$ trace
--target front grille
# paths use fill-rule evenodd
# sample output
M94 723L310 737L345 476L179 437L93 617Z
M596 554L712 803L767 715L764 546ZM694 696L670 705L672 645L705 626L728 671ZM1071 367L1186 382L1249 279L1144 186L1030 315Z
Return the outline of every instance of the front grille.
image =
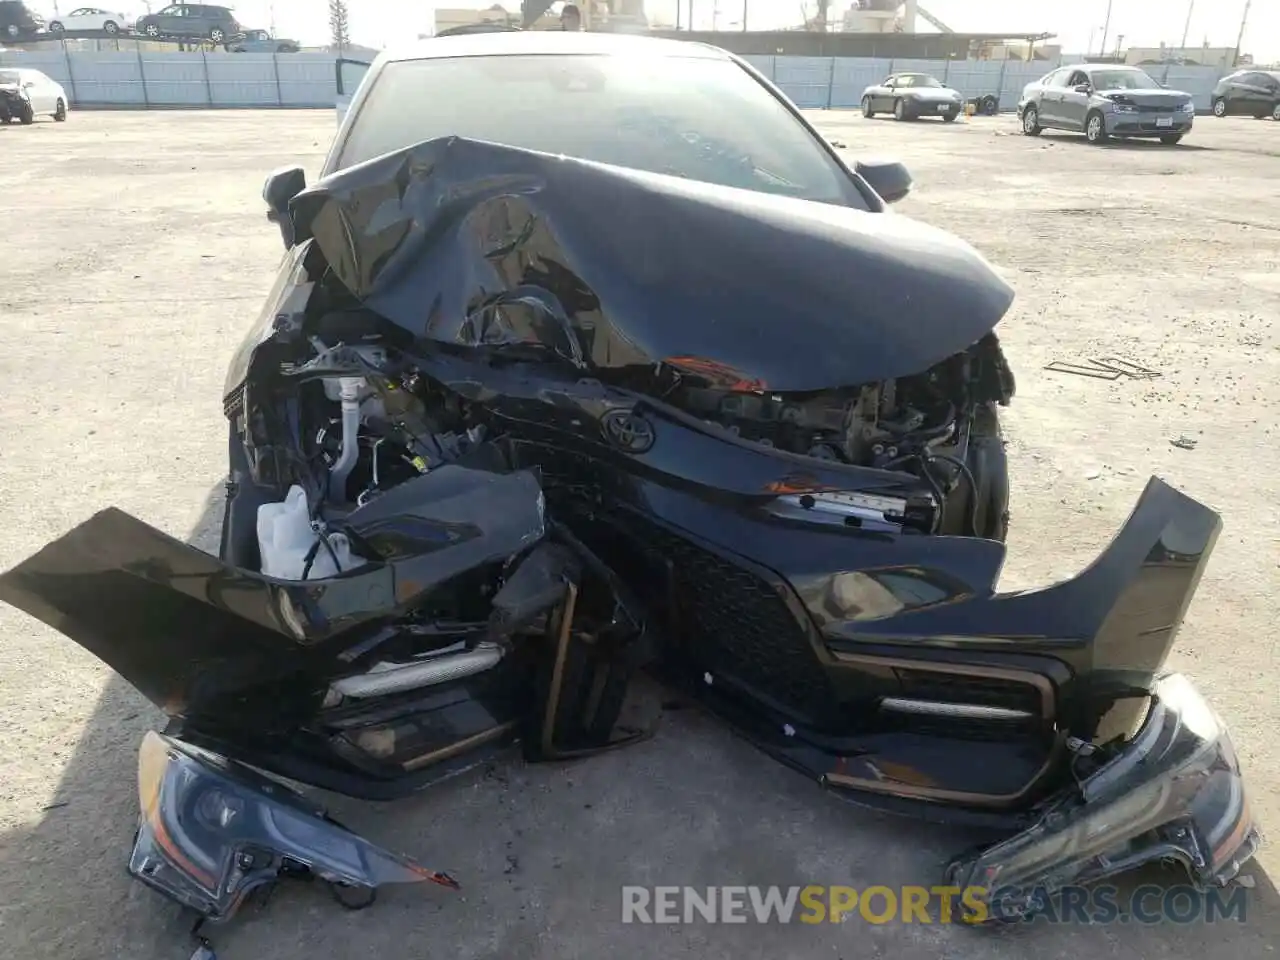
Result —
M654 561L670 564L687 643L694 659L710 670L721 672L798 712L813 717L825 714L831 705L832 691L803 624L795 618L773 585L749 569L650 522L631 517L627 523L639 542L652 551Z

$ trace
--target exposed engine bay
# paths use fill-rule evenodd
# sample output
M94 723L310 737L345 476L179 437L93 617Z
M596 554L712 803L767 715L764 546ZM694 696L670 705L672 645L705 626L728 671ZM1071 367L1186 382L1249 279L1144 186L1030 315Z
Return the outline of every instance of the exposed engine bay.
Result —
M821 461L906 473L923 481L934 496L932 503L866 498L862 512L855 509L859 501L816 493L794 498L795 517L860 526L860 516L912 531L1003 538L1006 495L1000 488L1004 463L987 461L1001 441L994 409L1009 404L1015 381L993 333L918 375L817 393L784 394L716 385L717 377L688 362L661 366L650 389L678 410L750 443ZM245 435L257 457L272 456L260 481L307 492L307 523L334 523L398 484L478 452L503 437L486 412L425 374L409 355L390 344L394 337L365 337L359 346L331 343L313 334L283 338L303 348L297 360L280 361L273 410L292 410L293 421L268 427L262 419L252 421L270 437ZM299 580L350 567L352 562L322 539L323 551L281 568L264 554L264 572L295 571ZM350 316L340 315L319 320L319 330L349 324ZM256 417L270 417L270 411L256 408Z

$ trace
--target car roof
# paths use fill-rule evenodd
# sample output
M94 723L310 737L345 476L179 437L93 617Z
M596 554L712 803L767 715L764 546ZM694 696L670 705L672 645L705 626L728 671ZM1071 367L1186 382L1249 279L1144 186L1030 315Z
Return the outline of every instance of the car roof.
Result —
M462 34L426 39L390 49L383 55L387 61L395 61L477 56L572 54L693 58L731 60L733 55L723 49L704 43L621 34L540 30L527 31Z

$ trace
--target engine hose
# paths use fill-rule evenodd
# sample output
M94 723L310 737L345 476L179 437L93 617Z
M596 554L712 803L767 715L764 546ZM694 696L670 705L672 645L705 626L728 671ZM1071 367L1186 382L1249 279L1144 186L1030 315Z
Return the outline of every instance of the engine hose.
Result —
M967 464L955 457L948 454L932 453L928 455L930 460L941 460L952 464L957 467L965 478L970 490L969 519L969 526L971 535L976 537L980 535L977 522L978 504L980 492L973 474Z

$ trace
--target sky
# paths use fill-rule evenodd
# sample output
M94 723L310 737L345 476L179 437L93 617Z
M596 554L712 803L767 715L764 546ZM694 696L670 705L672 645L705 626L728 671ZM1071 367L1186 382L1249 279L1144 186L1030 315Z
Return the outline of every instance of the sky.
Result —
M1051 32L1069 53L1097 52L1109 0L923 0L922 5L957 32ZM1188 46L1198 46L1206 40L1214 47L1234 47L1246 0L1112 0L1107 45L1110 49L1121 36L1125 46L1180 45L1190 6L1191 10ZM811 16L817 0L645 0L648 17L674 23L676 3L681 3L683 24L688 24L689 3L693 4L693 23L699 29L740 29L744 1L748 6L748 25L753 29L772 29L799 24L804 7ZM432 31L434 4L425 0L348 0L352 42L376 48ZM239 20L245 26L270 28L274 21L278 34L314 46L328 41L327 0L229 0ZM1242 48L1259 62L1280 61L1280 5L1273 0L1253 0ZM441 7L487 7L495 0L444 0ZM145 13L145 4L139 0L116 0L129 13ZM31 5L47 15L52 13L53 0L36 0ZM831 0L832 17L840 17L849 0ZM519 10L519 0L504 0L508 10ZM60 8L70 10L76 0L58 0ZM165 0L152 0L152 9L159 9Z

